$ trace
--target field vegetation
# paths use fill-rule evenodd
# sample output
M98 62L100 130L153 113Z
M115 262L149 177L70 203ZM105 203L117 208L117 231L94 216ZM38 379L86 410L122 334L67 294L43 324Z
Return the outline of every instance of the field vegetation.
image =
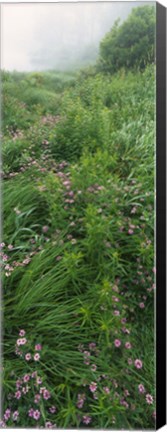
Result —
M155 288L154 245L155 93L155 65L151 56L146 56L145 63L122 63L112 70L99 58L97 64L76 72L62 73L54 71L25 73L2 71L2 163L3 237L1 243L1 274L3 290L3 409L1 427L22 427L120 429L151 429L155 426L154 343L154 292ZM150 16L154 27L154 8L138 8ZM112 45L108 34L100 47L106 48L106 40Z

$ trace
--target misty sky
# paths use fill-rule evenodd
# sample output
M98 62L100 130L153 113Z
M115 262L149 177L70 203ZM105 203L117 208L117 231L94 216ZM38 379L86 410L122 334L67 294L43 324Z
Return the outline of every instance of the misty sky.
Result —
M53 69L57 69L61 70L71 68L80 65L90 63L95 60L98 52L99 43L106 32L110 30L113 24L117 18L126 19L133 7L142 6L145 4L156 4L149 1L150 2L106 2L100 3L96 2L82 3L63 3L5 4L1 5L1 65L2 69L10 70L27 71Z

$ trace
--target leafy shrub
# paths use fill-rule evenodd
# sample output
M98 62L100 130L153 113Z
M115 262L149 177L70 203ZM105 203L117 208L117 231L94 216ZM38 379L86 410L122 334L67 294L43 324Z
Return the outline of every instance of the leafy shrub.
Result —
M100 55L98 65L97 67L102 71L111 73L115 73L121 68L138 68L142 69L146 67L147 64L154 62L155 56L154 48L155 42L155 6L144 6L142 7L134 8L127 20L120 25L118 19L115 23L111 30L100 43Z

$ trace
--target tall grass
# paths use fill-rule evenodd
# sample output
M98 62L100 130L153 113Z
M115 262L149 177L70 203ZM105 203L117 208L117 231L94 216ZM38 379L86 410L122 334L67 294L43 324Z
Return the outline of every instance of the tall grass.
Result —
M53 72L26 74L4 74L3 79L3 214L3 241L1 255L3 290L3 326L4 378L3 391L4 423L10 426L43 427L78 428L82 427L118 429L153 428L155 419L154 358L154 330L153 326L154 302L154 126L155 83L153 66L149 66L144 72L125 73L123 70L113 76L104 76L100 74L58 74ZM20 346L19 330L24 330L27 341ZM31 375L35 372L44 384L38 384ZM21 397L16 396L16 385L20 385ZM50 396L46 398L41 386L45 386ZM37 392L40 396L38 403L33 401ZM28 378L28 389L22 382ZM36 414L27 414L32 408ZM36 354L40 356L38 360L33 359ZM55 405L52 415L49 409ZM35 349L36 344L40 345L40 350Z

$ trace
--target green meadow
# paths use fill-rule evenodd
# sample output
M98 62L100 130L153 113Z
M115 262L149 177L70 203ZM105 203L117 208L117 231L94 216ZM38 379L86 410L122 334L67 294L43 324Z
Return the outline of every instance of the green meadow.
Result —
M105 56L106 45L113 54L117 38L121 41L122 26L114 28L111 39L108 34L101 44L101 57L94 66L67 72L52 71L24 73L2 71L2 181L3 229L0 251L2 288L3 396L2 427L75 428L110 429L152 429L155 425L155 406L154 311L154 181L155 159L155 65L150 54L139 62L122 62L112 69ZM151 6L141 9L150 14L153 23ZM114 54L110 63L116 65ZM137 46L137 60L141 54Z

